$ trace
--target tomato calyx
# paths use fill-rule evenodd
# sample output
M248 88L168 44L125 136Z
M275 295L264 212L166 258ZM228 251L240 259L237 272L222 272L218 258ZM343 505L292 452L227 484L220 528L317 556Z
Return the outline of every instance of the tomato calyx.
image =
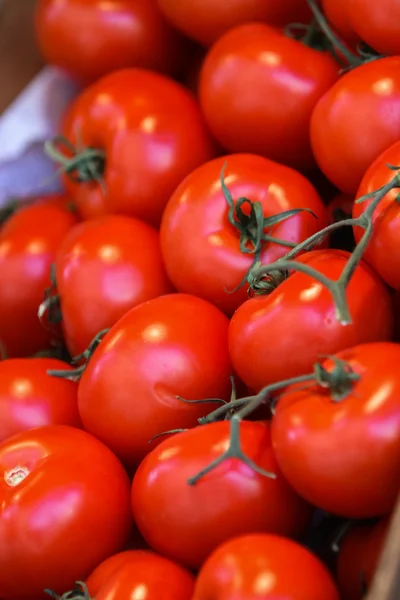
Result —
M61 596L52 591L53 590L46 589L43 591L55 600L91 600L91 598L87 587L85 583L77 580L76 584L77 588L73 590L67 592Z
M334 302L336 319L343 325L351 324L352 320L346 297L346 291L354 273L361 261L373 234L374 229L373 220L373 214L378 205L390 190L400 188L400 177L399 168L389 165L390 169L396 171L395 177L386 185L356 200L358 204L372 198L374 199L359 217L346 219L331 224L303 241L281 258L268 265L254 265L249 274L247 279L250 291L254 285L258 293L271 293L275 288L269 284L268 277L280 271L284 272L298 271L311 277L326 287L330 293ZM340 276L337 280L332 280L307 264L294 260L299 253L310 250L337 229L344 226L359 227L363 229L364 233L346 263ZM265 281L263 290L262 285Z
M55 269L55 265L53 264L50 271L50 279L51 285L44 291L44 298L38 309L38 317L42 325L47 329L47 324L56 325L62 321L62 317L60 301L60 297L57 292L57 287Z
M108 328L99 332L93 339L86 350L81 354L71 359L72 365L77 365L82 362L84 363L73 370L47 370L48 375L58 378L66 379L74 381L79 381L89 362L96 349L110 329Z
M314 18L310 24L300 23L290 23L284 27L284 34L288 37L297 41L315 50L323 52L327 50L334 54L336 59L343 64L343 63L337 55L332 44L320 27L317 20Z
M261 253L266 243L269 242L289 248L293 248L297 245L292 242L280 239L272 235L273 227L286 220L302 212L307 212L316 218L318 217L309 209L305 208L292 209L267 217L264 216L263 209L261 202L251 200L241 196L235 203L231 193L225 182L225 171L227 163L225 163L222 168L220 174L220 179L222 191L225 199L228 205L228 219L230 223L239 233L240 251L245 254L252 254L254 258L251 267L237 287L232 290L225 290L229 293L234 293L246 283L248 274L254 266L260 259ZM247 211L243 210L246 205Z
M188 480L188 484L192 486L226 460L231 459L236 459L246 464L256 472L270 478L277 478L275 474L260 468L257 464L244 454L240 442L240 422L257 410L263 404L269 402L272 414L277 399L271 398L272 393L290 386L318 385L323 388L328 388L332 402L338 402L344 400L351 390L354 382L359 380L360 376L354 372L349 364L338 358L333 356L329 358L333 361L334 365L332 369L328 370L319 363L315 363L313 373L298 376L269 385L262 389L258 394L235 400L218 408L207 416L198 419L200 426L222 420L230 420L230 434L228 448L223 454Z
M50 159L60 166L57 174L66 174L74 183L82 183L95 182L100 186L104 193L106 192L104 178L106 155L104 151L89 146L85 147L81 140L78 134L75 147L69 140L62 136L57 136L52 140L47 141L44 146L45 152Z

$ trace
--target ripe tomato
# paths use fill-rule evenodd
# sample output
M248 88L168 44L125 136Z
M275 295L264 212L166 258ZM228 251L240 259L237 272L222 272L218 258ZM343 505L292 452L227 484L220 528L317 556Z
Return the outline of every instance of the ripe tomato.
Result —
M350 19L349 12L349 5L352 0L322 0L321 4L322 4L323 11L326 17L335 30L341 37L345 41L355 46L360 40L360 36L356 34Z
M81 140L84 145L105 152L105 159L99 157L95 160L82 158L81 165L75 174L81 182L73 181L65 177L65 183L75 199L79 210L85 218L111 213L117 213L140 218L152 223L159 223L165 204L176 187L186 175L196 167L214 156L214 147L197 103L192 94L177 83L159 74L139 69L128 69L115 72L101 79L82 93L72 104L65 119L64 134L69 141L75 144ZM96 172L96 177L104 180L103 187L88 174L89 164Z
M42 327L37 315L38 308L43 298L44 290L50 286L50 270L59 246L71 227L77 222L76 216L69 208L65 199L58 197L52 197L23 208L11 216L2 227L0 233L0 343L8 357L24 357L49 347L53 334Z
M370 46L379 53L386 55L396 55L400 54L400 42L398 38L398 29L397 24L400 18L400 7L397 0L386 0L380 3L379 7L370 0L346 0L348 15L355 32Z
M171 292L172 287L167 278L161 256L158 232L146 223L125 216L111 215L91 221L87 221L77 225L69 233L59 249L56 259L56 271L57 287L61 303L63 332L70 355L75 356L83 352L97 333L115 324L130 308L152 298Z
M59 360L48 358L30 358L28 359L9 359L0 362L0 442L19 432L47 425L67 425L79 427L80 423L77 404L77 383L64 379L57 379L48 375L47 371L51 369L73 370L70 366Z
M208 300L230 315L247 297L246 286L233 293L228 293L239 285L252 265L254 254L241 253L239 232L228 220L229 207L222 190L220 180L220 172L227 161L225 179L235 203L241 196L262 204L264 216L268 217L290 209L307 208L313 211L317 218L306 212L300 213L273 227L271 235L296 244L304 240L327 224L325 207L315 189L304 176L289 168L259 156L239 154L216 159L201 166L191 173L178 187L172 196L164 213L161 228L161 243L163 256L169 277L179 291L195 294ZM261 256L262 263L267 264L283 256L290 248L267 242Z
M270 600L281 598L286 600L339 600L339 595L334 583L325 565L308 550L287 538L260 533L256 533L233 538L220 545L208 558L200 570L196 584L193 600L205 600L209 598L216 600L227 600L231 598L237 600L257 599ZM295 577L289 575L295 567L296 573Z
M334 83L338 76L338 65L329 53L315 50L266 25L257 23L244 25L233 29L222 36L209 51L204 61L200 79L200 103L211 131L222 146L231 152L252 152L293 167L303 169L314 165L309 136L309 125L312 112L317 102Z
M47 62L62 68L84 83L91 82L115 70L127 67L139 67L167 73L175 73L182 64L185 56L185 45L180 35L170 27L157 7L155 0L121 0L105 3L101 0L38 0L36 11L36 36L39 47Z
M108 446L125 462L131 466L137 465L142 459L162 438L148 444L154 436L172 429L192 427L197 424L197 419L215 408L215 404L191 404L178 399L177 395L189 400L211 398L229 399L231 367L228 354L228 319L216 307L201 299L190 295L176 294L156 298L131 309L109 332L95 351L81 379L78 394L78 406L84 427Z
M357 267L347 290L347 299L353 323L344 326L337 320L332 296L323 285L309 276L299 272L293 273L268 295L253 297L239 307L231 321L229 332L230 354L234 369L245 384L256 391L272 383L312 371L313 365L321 355L333 354L342 349L367 342L391 339L393 331L393 315L390 295L379 279L364 262ZM331 279L338 279L349 257L347 252L336 250L315 250L296 258L301 262L305 262Z
M222 2L217 4L214 0L186 0L182 3L175 0L157 0L160 9L173 26L201 44L209 45L216 41L223 33L236 26L250 22L261 21L273 25L282 26L294 21L308 22L312 17L305 0L280 0L277 4L276 0L230 0L230 2Z
M400 57L396 56L368 62L346 73L329 89L316 105L311 120L311 143L318 165L328 178L343 192L354 195L366 170L377 157L400 137L400 76Z
M101 563L88 578L86 582L91 597L97 600L108 600L113 597L122 600L130 600L138 598L145 600L192 600L194 585L194 576L183 567L169 560L150 551L135 550L121 553L113 556Z
M343 600L362 600L364 596L364 585L369 588L373 578L383 546L386 536L389 522L386 518L381 520L376 524L359 524L352 527L341 541L336 569L336 573L338 584Z
M298 493L317 506L329 512L351 518L369 518L387 514L394 507L400 486L400 383L397 376L400 357L400 344L380 342L356 346L338 353L338 358L346 362L354 372L360 374L360 379L354 382L347 396L334 402L330 390L317 385L301 390L290 386L279 401L272 425L272 441L277 460L284 475ZM325 364L326 368L332 368L334 363L330 359Z
M399 189L394 189L381 200L373 214L374 232L364 255L365 259L389 286L400 291L400 251L398 243L400 232L400 204L396 199L398 195ZM388 168L387 164L397 165L400 160L400 142L396 142L375 160L366 172L357 193L358 198L376 190L390 182L396 174ZM370 205L371 199L359 204L355 203L353 209L353 217L357 217ZM354 227L354 234L357 241L361 239L364 230Z
M272 450L268 423L246 421L240 424L241 444L244 453L262 468L275 473L278 478L272 479L258 473L238 459L228 459L193 486L188 485L188 479L219 457L228 448L229 432L229 422L224 421L198 427L165 440L143 460L134 477L132 489L132 504L135 521L144 538L154 550L190 567L198 568L217 546L231 537L247 533L264 531L289 536L295 536L301 533L311 514L311 509L293 492L279 472Z
M16 435L0 445L0 504L2 508L0 516L0 595L11 600L18 597L26 599L43 597L43 589L47 588L59 593L71 588L76 580L82 580L103 560L122 548L129 534L131 519L129 501L129 480L119 461L103 444L85 432L71 427L49 426ZM76 553L77 547L85 550Z

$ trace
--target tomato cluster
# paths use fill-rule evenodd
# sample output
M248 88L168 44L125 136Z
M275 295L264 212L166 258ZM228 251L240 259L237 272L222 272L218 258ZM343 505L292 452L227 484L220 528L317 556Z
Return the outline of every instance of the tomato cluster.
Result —
M111 600L361 600L372 585L400 490L400 242L400 35L400 6L389 0L378 5L368 0L231 0L220 3L208 0L38 0L36 15L37 40L46 60L79 80L83 89L68 108L56 139L47 141L44 149L59 167L64 190L61 196L37 198L0 217L0 600L88 599Z

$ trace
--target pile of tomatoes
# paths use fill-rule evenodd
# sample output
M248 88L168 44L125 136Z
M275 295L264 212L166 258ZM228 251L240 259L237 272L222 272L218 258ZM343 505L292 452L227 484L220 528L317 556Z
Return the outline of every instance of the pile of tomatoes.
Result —
M47 141L44 150L58 167L65 188L63 195L34 199L3 216L0 233L0 600L86 599L91 600L361 600L371 587L400 489L400 203L400 7L387 0L223 0L37 0L36 37L45 59L77 79L83 88L66 112L57 139Z

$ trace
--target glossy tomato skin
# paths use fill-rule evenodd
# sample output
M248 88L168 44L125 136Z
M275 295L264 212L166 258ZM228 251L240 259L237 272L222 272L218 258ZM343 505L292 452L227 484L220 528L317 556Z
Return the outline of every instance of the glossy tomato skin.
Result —
M352 0L322 0L321 4L324 13L329 22L333 27L336 32L340 35L342 39L355 46L360 40L360 36L355 31L352 25L349 14L349 6Z
M11 216L0 230L0 343L7 357L25 357L47 348L54 335L42 326L37 315L39 306L43 299L44 292L50 285L50 270L59 246L70 229L77 221L77 217L70 209L66 199L57 196L39 200L30 206L24 207Z
M342 600L362 600L364 595L363 582L364 582L368 590L373 578L386 537L389 524L388 518L384 518L375 524L357 524L352 526L341 541L336 568L336 576L339 588L342 596Z
M365 259L388 285L395 289L400 291L400 251L398 245L398 241L400 233L400 205L396 198L398 194L398 189L393 189L379 203L373 214L374 232L364 255ZM396 142L378 157L365 173L357 193L357 199L376 190L390 182L396 174L386 164L397 165L400 158L400 142ZM372 200L367 200L361 203L355 203L353 209L353 217L357 218L368 206ZM354 227L354 234L357 241L361 239L364 230Z
M153 437L173 429L196 426L198 418L210 412L215 408L215 404L192 404L179 400L176 395L188 400L215 398L229 399L231 389L229 377L232 371L228 353L228 319L216 307L197 297L180 294L174 294L157 298L133 308L111 329L95 352L80 382L78 394L79 411L85 428L105 443L126 463L131 466L137 465L147 453L161 441L162 437L149 444Z
M294 272L269 295L253 297L241 305L232 318L229 331L229 345L232 364L241 379L252 389L257 391L269 384L310 372L321 355L329 355L356 344L391 339L393 334L393 313L390 295L384 285L365 263L361 263L357 268L347 289L347 300L353 321L351 325L342 326L336 318L333 298L324 286L310 277L299 272ZM333 280L339 277L349 257L348 252L337 250L315 250L297 258Z
M237 154L214 159L195 170L180 184L168 202L161 225L161 239L162 253L169 277L179 291L194 294L208 300L230 315L247 297L246 285L236 292L231 293L241 282L253 263L254 255L242 253L240 249L240 235L228 219L228 205L221 189L220 172L226 162L225 176L226 182L235 202L242 196L261 203L266 217L294 208L309 208L317 218L306 212L292 217L275 227L272 235L296 244L307 238L327 224L326 210L316 190L303 175L287 167L255 155ZM264 265L279 259L288 251L288 247L268 243L260 257Z
M19 432L47 425L66 425L80 427L80 421L77 404L77 383L66 379L53 378L48 374L48 370L73 370L70 366L62 361L51 358L29 358L27 359L8 359L0 362L0 443Z
M338 65L330 54L315 50L265 24L253 23L234 28L222 36L210 49L204 61L200 79L200 103L211 131L222 147L231 152L252 152L299 169L312 167L315 163L311 149L309 137L309 125L312 112L319 99L328 91L338 77Z
M268 423L246 421L241 424L241 443L244 453L255 461L262 468L275 473L278 478L272 479L257 473L248 466L236 459L227 460L193 486L188 485L188 479L219 457L228 446L229 432L229 423L225 421L199 427L176 435L163 442L144 459L134 477L132 488L132 505L135 522L145 539L154 550L189 567L198 568L212 551L221 543L234 536L254 532L268 532L291 536L299 535L310 517L311 509L293 492L279 472L272 450Z
M15 598L25 599L45 597L42 592L46 587L60 594L73 587L75 581L84 579L101 561L123 548L130 531L131 521L129 502L129 480L122 466L113 454L97 440L85 432L74 428L61 426L50 426L36 429L16 435L0 445L0 501L2 508L0 519L0 595L11 600ZM76 552L76 548L85 548L85 552Z
M312 114L310 133L313 152L319 167L330 180L343 192L355 195L361 180L367 169L380 154L398 140L400 135L400 70L400 56L385 58L366 63L344 74L322 97L317 104Z
M400 15L400 8L397 0L385 0L378 5L371 0L348 0L348 14L352 26L359 36L371 47L379 53L385 55L396 55L400 54L400 44L397 25Z
M196 584L193 600L232 600L264 600L278 598L293 600L339 600L339 595L331 576L324 564L308 550L288 538L260 533L255 533L231 539L220 545L208 558L200 570ZM288 575L296 568L296 577Z
M181 36L170 27L157 7L155 0L118 0L111 3L105 3L100 0L39 0L36 9L36 37L40 49L47 62L63 69L83 83L90 83L115 70L128 67L139 67L167 73L175 73L182 64L185 53L185 45Z
M127 551L111 557L99 565L89 577L86 582L91 597L101 600L108 600L113 597L122 600L130 600L139 596L143 600L192 600L194 585L194 576L183 567L150 551L136 550L134 551Z
M308 22L312 17L305 0L282 0L278 3L273 0L231 0L227 2L217 4L212 0L185 0L185 2L176 2L176 0L157 0L160 9L173 26L201 44L208 46L214 42L229 29L245 23L261 21L273 25L282 26L294 21Z
M359 345L339 353L338 358L346 362L354 372L360 375L359 381L355 382L351 391L343 400L334 402L328 389L315 386L298 391L294 388L288 388L278 403L272 426L272 441L277 460L285 476L298 493L327 512L351 518L367 518L385 515L393 509L400 487L400 467L398 459L400 448L400 384L398 380L398 362L400 358L400 345L386 342ZM324 365L329 369L333 368L333 362L328 362Z
M153 227L139 220L119 215L111 215L80 223L71 230L60 247L56 259L56 271L57 287L60 297L64 337L70 354L75 356L83 352L97 333L115 324L130 308L150 299L172 291L172 287L166 275L162 260L158 233Z
M106 194L98 182L77 183L67 179L66 184L76 200L79 211L86 218L113 213L123 214L142 219L153 224L158 224L167 201L175 188L189 172L214 156L215 149L196 100L190 92L169 78L153 72L139 69L124 69L106 76L85 90L72 104L65 118L64 134L73 143L77 142L77 132L85 145L100 149L106 152L104 179Z

